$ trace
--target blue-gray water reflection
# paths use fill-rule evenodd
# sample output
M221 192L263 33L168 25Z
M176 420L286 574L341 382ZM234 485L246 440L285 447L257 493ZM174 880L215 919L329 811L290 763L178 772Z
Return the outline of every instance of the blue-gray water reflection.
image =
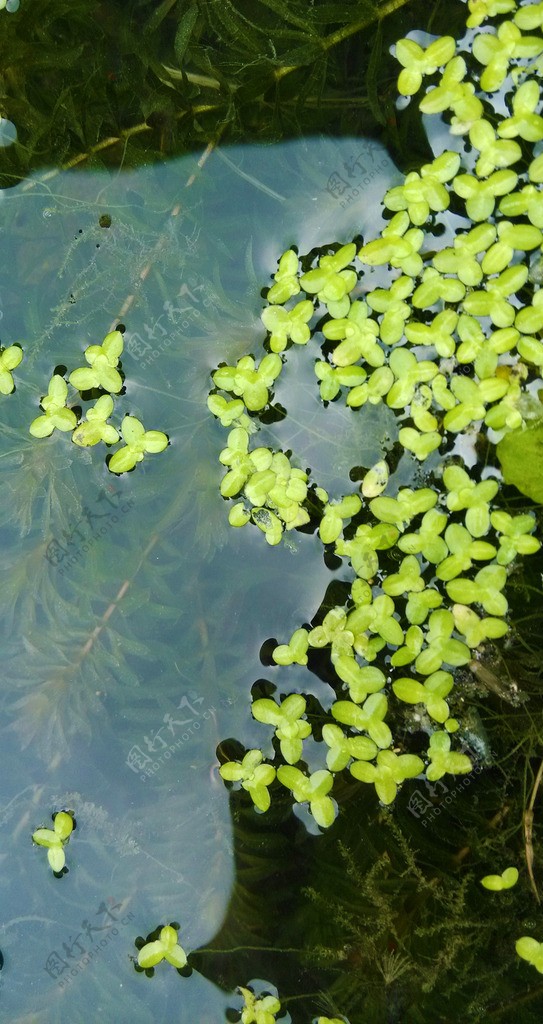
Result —
M207 944L226 915L233 879L231 827L227 793L214 768L217 742L232 735L248 745L264 743L264 729L249 717L249 688L263 670L258 655L264 639L289 635L295 623L311 620L332 577L314 537L297 535L287 547L269 549L255 532L230 530L218 488L222 471L216 459L225 437L205 408L210 372L220 360L231 362L262 344L261 293L283 249L295 243L302 252L337 238L348 240L377 223L379 199L396 174L385 152L373 143L312 139L275 146L237 148L211 155L199 171L193 157L136 172L60 174L46 182L30 181L4 194L4 259L0 282L3 345L21 341L26 357L17 372L17 391L2 402L2 601L4 681L2 695L3 783L0 817L3 845L1 946L6 960L1 995L4 1020L88 1021L88 1006L109 1021L222 1021L228 997L196 972L186 982L164 963L151 981L133 971L134 939L173 919L181 923L180 940L187 950ZM118 420L127 412L170 435L171 447L119 479L107 471L103 449L78 450L64 434L36 441L27 432L55 367L75 369L87 344L97 343L120 318L126 326L123 365L126 393L117 399ZM355 442L354 420L338 410L325 429L310 367L293 359L277 397L294 415L274 428L278 443L296 450L300 463L317 469L323 486L341 488L350 464L340 453ZM47 866L46 851L32 846L30 834L61 807L73 809L78 825L66 849L69 874L57 880ZM367 443L370 458L387 426L383 420Z

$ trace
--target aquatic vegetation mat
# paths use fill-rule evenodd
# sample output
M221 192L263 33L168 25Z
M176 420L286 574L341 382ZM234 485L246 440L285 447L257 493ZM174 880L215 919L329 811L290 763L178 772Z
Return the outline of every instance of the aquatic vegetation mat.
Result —
M98 124L62 91L51 123L62 120L65 165L149 162L150 196L139 193L136 177L74 191L52 171L28 181L5 207L5 224L27 237L25 324L30 340L4 332L0 360L4 486L0 506L5 535L1 569L7 681L2 696L7 749L23 744L24 788L1 810L8 848L4 886L19 881L26 907L4 923L0 964L13 1019L16 952L41 966L32 1006L56 1021L69 998L71 1020L83 1020L88 1000L118 1005L119 970L123 970L123 1012L134 1021L173 1017L182 1000L188 1020L333 1024L537 1020L543 964L539 877L541 757L541 502L543 165L540 85L543 5L501 0L434 6L422 32L399 38L405 3L215 5L166 1L132 8L141 39L132 53L129 30L119 34L104 95L118 97ZM395 171L373 142L346 156L330 146L325 172L307 146L299 166L291 154L275 176L221 149L224 140L318 129L338 114L360 134L381 125L403 170ZM20 134L6 146L3 185L42 163L45 98L8 65L3 112ZM226 212L234 241L227 242L214 219L233 180L266 199L267 220L254 204L255 235L239 242L236 206ZM62 6L44 12L60 39L50 77L80 61L88 25ZM200 150L170 192L152 164L181 145ZM369 25L367 91L363 98L348 48ZM25 0L0 15L15 55L24 41ZM113 4L98 35L93 77L121 21ZM55 266L55 293L44 298L33 284L47 278L48 260ZM391 41L401 68L395 107L388 51ZM382 204L381 226L364 213L377 187ZM301 184L296 218L287 199L292 174ZM31 220L38 208L46 226L42 253ZM468 25L462 39L438 33L456 30L460 11ZM7 324L14 304L10 288L4 297ZM289 224L273 230L280 208ZM85 762L91 736L96 762ZM223 173L206 176L212 159Z

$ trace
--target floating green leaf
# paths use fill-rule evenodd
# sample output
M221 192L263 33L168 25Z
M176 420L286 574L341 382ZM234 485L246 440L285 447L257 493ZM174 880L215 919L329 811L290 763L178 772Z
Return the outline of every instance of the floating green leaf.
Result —
M65 863L64 845L68 840L74 828L74 819L69 812L61 811L54 814L53 825L53 830L46 828L41 828L35 831L32 836L33 842L38 845L46 847L48 851L48 861L54 873L59 874L63 870Z
M6 348L0 348L0 393L6 395L11 393L15 387L11 371L19 365L23 358L23 351L19 345L13 345Z
M123 418L121 426L121 433L126 445L113 454L109 463L109 468L111 472L119 474L129 471L135 467L137 463L143 460L145 453L157 453L163 451L168 445L168 436L162 432L153 430L145 431L143 424L136 418L128 415Z
M531 425L511 431L500 441L497 447L497 452L505 482L515 486L522 493L538 503L543 503L543 422L537 422Z
M164 959L177 969L181 969L187 965L187 957L184 950L178 943L178 932L173 926L169 925L161 928L158 939L147 943L139 950L137 960L138 964L144 971L154 967Z

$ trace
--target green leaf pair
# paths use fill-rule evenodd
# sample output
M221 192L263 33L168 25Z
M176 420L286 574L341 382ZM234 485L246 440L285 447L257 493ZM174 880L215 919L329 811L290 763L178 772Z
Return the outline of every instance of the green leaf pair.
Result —
M503 891L511 888L518 882L519 873L516 867L507 867L500 875L496 874L487 875L481 879L481 885L485 888L491 891Z
M19 345L13 345L6 348L0 348L0 393L6 395L13 392L15 385L11 371L17 367L21 362L23 358L23 351Z
M517 940L515 946L517 954L533 966L538 972L543 974L543 944L532 937L524 936Z
M328 502L328 493L319 487L316 493L319 498L325 502L319 525L319 536L323 544L333 543L337 541L343 529L344 521L356 515L360 511L362 504L358 495L349 495L335 502Z

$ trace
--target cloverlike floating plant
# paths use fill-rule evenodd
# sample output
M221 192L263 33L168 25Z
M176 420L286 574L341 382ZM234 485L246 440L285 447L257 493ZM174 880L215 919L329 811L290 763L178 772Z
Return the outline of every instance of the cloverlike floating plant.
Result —
M283 700L279 707L274 700L264 698L254 701L252 705L252 714L256 720L266 724L274 725L276 735L280 742L281 753L288 764L295 764L302 757L303 740L311 734L311 724L302 718L306 707L306 700L301 695L293 694Z
M107 335L101 345L92 345L87 347L84 354L86 359L89 364L89 368L80 368L73 371L69 377L69 383L80 391L84 391L96 388L101 388L107 392L118 393L122 387L122 377L116 368L123 349L123 334L117 330Z
M335 773L345 772L374 787L381 802L391 804L404 781L424 771L429 782L473 769L468 755L453 749L452 738L459 728L454 669L469 664L480 645L508 633L507 577L517 558L541 549L533 514L513 516L499 508L500 478L492 467L468 474L456 453L465 437L479 432L495 443L508 483L517 450L508 438L538 446L543 413L534 397L543 365L543 277L539 253L543 242L543 154L532 148L543 143L543 117L539 75L543 50L543 4L518 4L513 0L468 0L468 35L461 45L475 56L475 70L457 53L453 38L436 39L425 48L410 39L397 41L396 54L402 66L398 89L406 99L416 95L421 111L449 123L455 146L444 150L440 127L438 155L388 190L382 202L391 215L377 237L325 246L301 257L291 248L281 256L262 319L269 332L265 359L273 359L273 382L258 381L257 361L251 355L213 374L214 385L239 397L241 405L212 394L208 407L231 432L220 460L228 468L220 489L224 497L244 496L230 511L230 522L237 527L253 521L275 545L287 528L311 527L347 566L351 581L344 605L325 606L312 628L299 627L271 655L276 665L307 665L313 649L327 656L332 697L321 728L327 768L308 774L293 765L302 756L305 702L301 695L253 703L254 716L274 727L279 741L277 777L298 802L307 802L319 825L327 828L336 817L331 793ZM257 446L255 413L264 409L285 368L290 347L310 341L321 346L314 368L322 401L342 400L353 411L383 403L396 413L403 466L421 467L431 478L429 487L405 487L405 472L392 472L385 458L351 477L362 480L359 494L331 495L296 464L294 455ZM424 757L407 752L412 721L430 732ZM391 709L403 715L402 743L394 742ZM246 393L242 370L257 374L247 384L259 391ZM371 272L378 266L380 287L372 287ZM503 88L498 110L493 110L493 94ZM499 28L479 25L499 15ZM540 944L528 939L535 961ZM277 457L287 461L278 474ZM292 698L292 715L283 713Z
M48 851L47 856L49 864L56 875L62 873L65 863L64 846L68 841L75 826L73 815L65 811L59 811L53 817L53 829L39 828L32 835L33 842L41 846L46 847Z
M356 778L367 783L373 783L377 794L382 803L386 805L392 803L396 797L398 787L408 778L414 778L423 771L424 763L418 756L406 754L398 755L393 750L381 750L377 755L375 764L371 764L366 761L356 761L350 765L350 772Z
M281 1008L280 1002L276 997L269 994L257 997L253 991L249 988L239 986L238 990L242 994L245 1005L241 1013L241 1024L275 1024L277 1014Z
M318 825L324 828L329 827L335 819L336 811L333 800L328 795L333 785L333 776L330 771L322 769L315 772L308 776L297 768L286 765L282 765L277 771L277 777L280 783L292 791L295 800L299 803L309 803L310 812Z
M225 781L234 782L241 782L242 787L249 793L254 804L260 811L265 811L269 808L271 800L268 788L274 780L276 775L276 770L272 765L262 764L263 754L259 749L251 749L245 755L241 762L237 761L227 762L221 765L219 769L220 775Z
M92 446L102 441L109 445L117 443L119 439L119 433L107 420L113 410L113 400L109 395L105 395L96 401L94 406L87 410L87 419L79 424L72 434L72 441L82 447Z
M68 385L61 375L55 374L50 381L47 395L42 398L40 403L45 414L38 417L31 423L29 430L33 436L41 438L48 436L56 429L65 432L74 430L77 424L77 418L74 412L65 406L68 394Z
M178 928L168 925L161 928L157 939L148 942L139 949L137 963L141 969L146 970L153 968L164 959L178 970L184 968L187 963L186 953L178 943Z
M243 356L235 366L225 366L218 369L213 375L214 382L217 387L241 397L248 411L259 411L265 408L269 401L269 390L282 369L281 357L274 352L263 358L258 368L252 356Z
M28 431L34 436L41 438L51 435L55 429L65 432L72 431L72 441L80 447L90 447L102 442L108 445L116 444L120 439L118 429L108 421L115 405L109 391L116 394L122 389L122 378L117 367L123 347L123 335L119 329L107 334L101 345L88 346L84 354L90 367L77 369L68 376L70 384L81 391L100 389L108 393L100 396L92 407L87 410L87 418L78 422L75 412L68 405L68 385L62 376L54 374L49 383L48 394L40 400L44 414L33 420ZM121 425L125 445L110 458L109 469L118 474L129 471L147 454L163 451L169 444L167 435L159 431L146 431L140 421L131 416L125 416ZM228 424L239 418L249 422L244 413L244 404L228 403L220 396L210 396L210 408ZM9 363L13 369L22 358L22 352L16 345L0 354L0 392L3 384L8 387ZM7 360L3 366L2 359L6 354Z
M142 423L136 418L128 415L123 418L121 426L121 434L126 445L113 454L109 463L110 471L119 474L129 471L135 467L138 462L142 461L145 453L157 453L163 451L169 443L167 435L157 430L146 431Z

